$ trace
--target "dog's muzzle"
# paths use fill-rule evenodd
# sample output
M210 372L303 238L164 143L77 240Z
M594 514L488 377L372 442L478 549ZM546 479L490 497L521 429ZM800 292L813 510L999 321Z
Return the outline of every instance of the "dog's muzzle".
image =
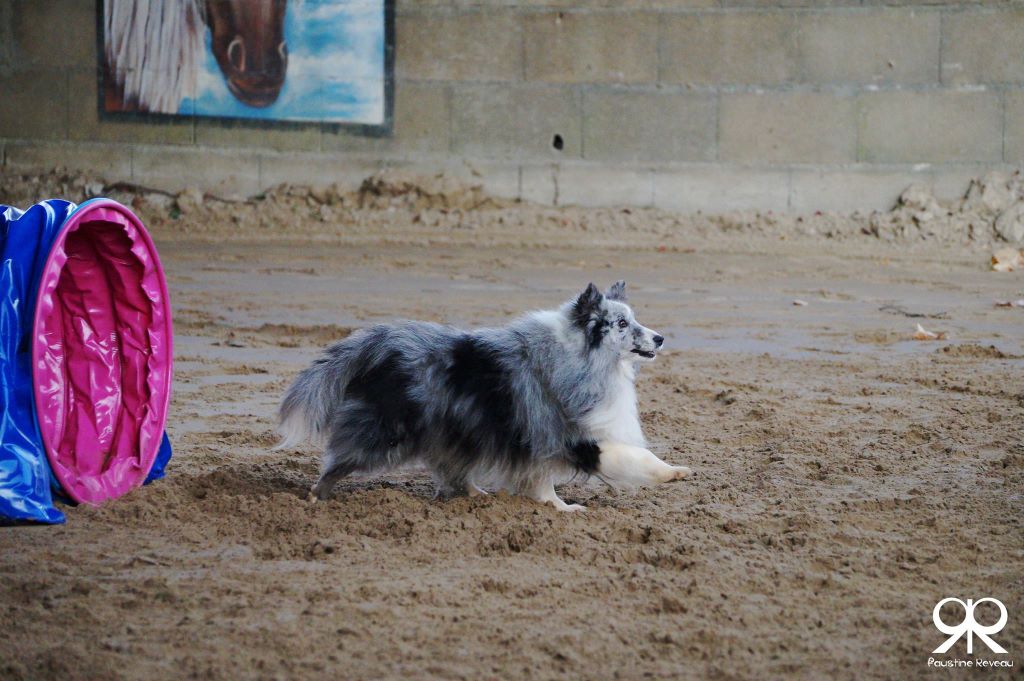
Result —
M653 359L656 355L657 350L663 346L664 342L664 337L660 335L655 335L652 339L655 346L655 350L647 350L639 347L635 347L630 351L642 357L648 359Z

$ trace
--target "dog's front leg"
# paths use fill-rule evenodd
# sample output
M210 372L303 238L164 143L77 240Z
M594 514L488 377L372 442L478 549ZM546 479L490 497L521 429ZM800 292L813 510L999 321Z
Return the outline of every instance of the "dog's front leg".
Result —
M632 486L651 485L681 479L690 475L692 471L688 467L671 465L660 459L650 451L642 447L607 441L599 442L600 454L598 470L600 476L611 483Z
M559 497L555 491L553 482L550 477L544 477L535 480L527 484L521 491L527 497L539 502L553 505L557 510L565 512L584 511L585 507L578 504L567 504Z

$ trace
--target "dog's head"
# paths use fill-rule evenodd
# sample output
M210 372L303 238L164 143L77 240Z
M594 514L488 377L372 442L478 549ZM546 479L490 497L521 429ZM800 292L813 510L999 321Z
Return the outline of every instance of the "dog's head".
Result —
M635 318L633 311L626 301L625 282L619 281L612 285L604 295L592 282L569 306L569 315L574 326L583 334L589 351L615 352L622 360L643 361L652 361L664 343L664 338L656 332L640 324Z

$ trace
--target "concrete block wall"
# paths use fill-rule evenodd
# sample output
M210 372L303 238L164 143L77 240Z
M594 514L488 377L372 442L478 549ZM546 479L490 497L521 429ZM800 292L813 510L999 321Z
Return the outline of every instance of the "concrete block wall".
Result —
M265 127L199 118L162 123L100 120L96 104L95 0L0 0L0 158L11 169L33 169L60 164L172 190L195 184L224 193L249 195L281 181L352 184L382 166L428 173L445 171L482 184L496 194L549 203L652 205L685 212L755 208L779 211L886 209L910 181L924 182L946 196L963 190L969 178L993 168L1013 169L1024 163L1024 0L945 2L941 0L396 0L395 117L393 135L375 139L316 125Z

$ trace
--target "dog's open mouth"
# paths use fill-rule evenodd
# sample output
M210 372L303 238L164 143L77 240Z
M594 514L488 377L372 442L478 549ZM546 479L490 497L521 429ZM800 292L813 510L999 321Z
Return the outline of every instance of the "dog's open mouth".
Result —
M645 358L652 359L656 356L654 351L646 351L635 348L630 351Z

